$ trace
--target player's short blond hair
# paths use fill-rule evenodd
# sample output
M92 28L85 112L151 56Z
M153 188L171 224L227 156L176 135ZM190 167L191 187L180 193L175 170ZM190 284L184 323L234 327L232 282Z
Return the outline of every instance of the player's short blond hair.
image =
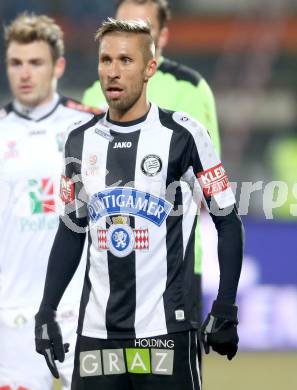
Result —
M141 35L145 38L143 48L144 57L148 60L154 57L155 53L155 47L153 39L151 33L151 28L149 22L138 20L124 20L109 18L107 18L102 24L95 34L95 41L99 41L99 46L104 36L111 33L116 33L137 34Z
M64 49L63 32L60 26L51 18L45 15L41 15L23 13L18 16L8 25L4 29L4 37L6 50L12 41L23 44L31 43L35 41L45 41L49 46L51 50L52 56L54 62L64 55Z

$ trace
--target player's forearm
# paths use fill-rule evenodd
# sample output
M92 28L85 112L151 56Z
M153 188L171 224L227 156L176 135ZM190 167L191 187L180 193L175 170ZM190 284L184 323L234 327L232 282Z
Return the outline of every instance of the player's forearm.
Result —
M83 250L85 239L85 234L81 233L76 233L67 227L61 219L60 221L58 229L51 251L48 264L43 298L41 303L41 307L50 307L55 310L56 310L59 303L78 266Z
M211 215L218 232L218 254L220 270L220 281L217 301L224 303L234 304L235 302L242 264L243 252L243 225L235 209L227 216L217 216Z

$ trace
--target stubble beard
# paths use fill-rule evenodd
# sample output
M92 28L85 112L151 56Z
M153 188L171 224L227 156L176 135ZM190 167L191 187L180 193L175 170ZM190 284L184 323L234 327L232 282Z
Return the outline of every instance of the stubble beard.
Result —
M128 111L140 98L142 94L142 83L138 83L140 84L136 85L128 96L113 100L112 99L108 99L106 98L108 104L110 108L123 112Z
M120 111L125 112L123 111L128 111L136 102L138 99L138 97L137 97L133 95L133 96L126 98L121 98L116 100L109 99L108 102L110 108Z

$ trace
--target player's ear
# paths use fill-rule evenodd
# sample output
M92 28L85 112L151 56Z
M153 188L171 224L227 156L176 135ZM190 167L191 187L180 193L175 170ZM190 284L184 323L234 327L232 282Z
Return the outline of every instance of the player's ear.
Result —
M63 57L59 57L56 61L54 70L55 76L58 80L59 79L63 76L65 70L66 64L66 59Z
M149 60L146 67L145 72L144 79L146 82L156 73L157 67L157 62L155 58Z

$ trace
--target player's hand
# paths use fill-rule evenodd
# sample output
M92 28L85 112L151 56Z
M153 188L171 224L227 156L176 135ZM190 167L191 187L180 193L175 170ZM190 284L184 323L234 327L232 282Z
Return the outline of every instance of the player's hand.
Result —
M227 355L227 358L230 360L237 354L239 338L237 332L237 326L238 322L237 315L237 307L234 305L221 303L214 301L211 312L208 315L201 328L201 337L205 352L208 355L211 346L213 350L222 355Z
M35 318L35 341L36 351L44 356L47 364L52 374L55 378L59 378L59 374L56 365L55 360L63 362L65 358L65 353L67 353L69 349L69 343L63 344L62 336L60 327L58 323L55 318L57 313L51 309L40 309Z

